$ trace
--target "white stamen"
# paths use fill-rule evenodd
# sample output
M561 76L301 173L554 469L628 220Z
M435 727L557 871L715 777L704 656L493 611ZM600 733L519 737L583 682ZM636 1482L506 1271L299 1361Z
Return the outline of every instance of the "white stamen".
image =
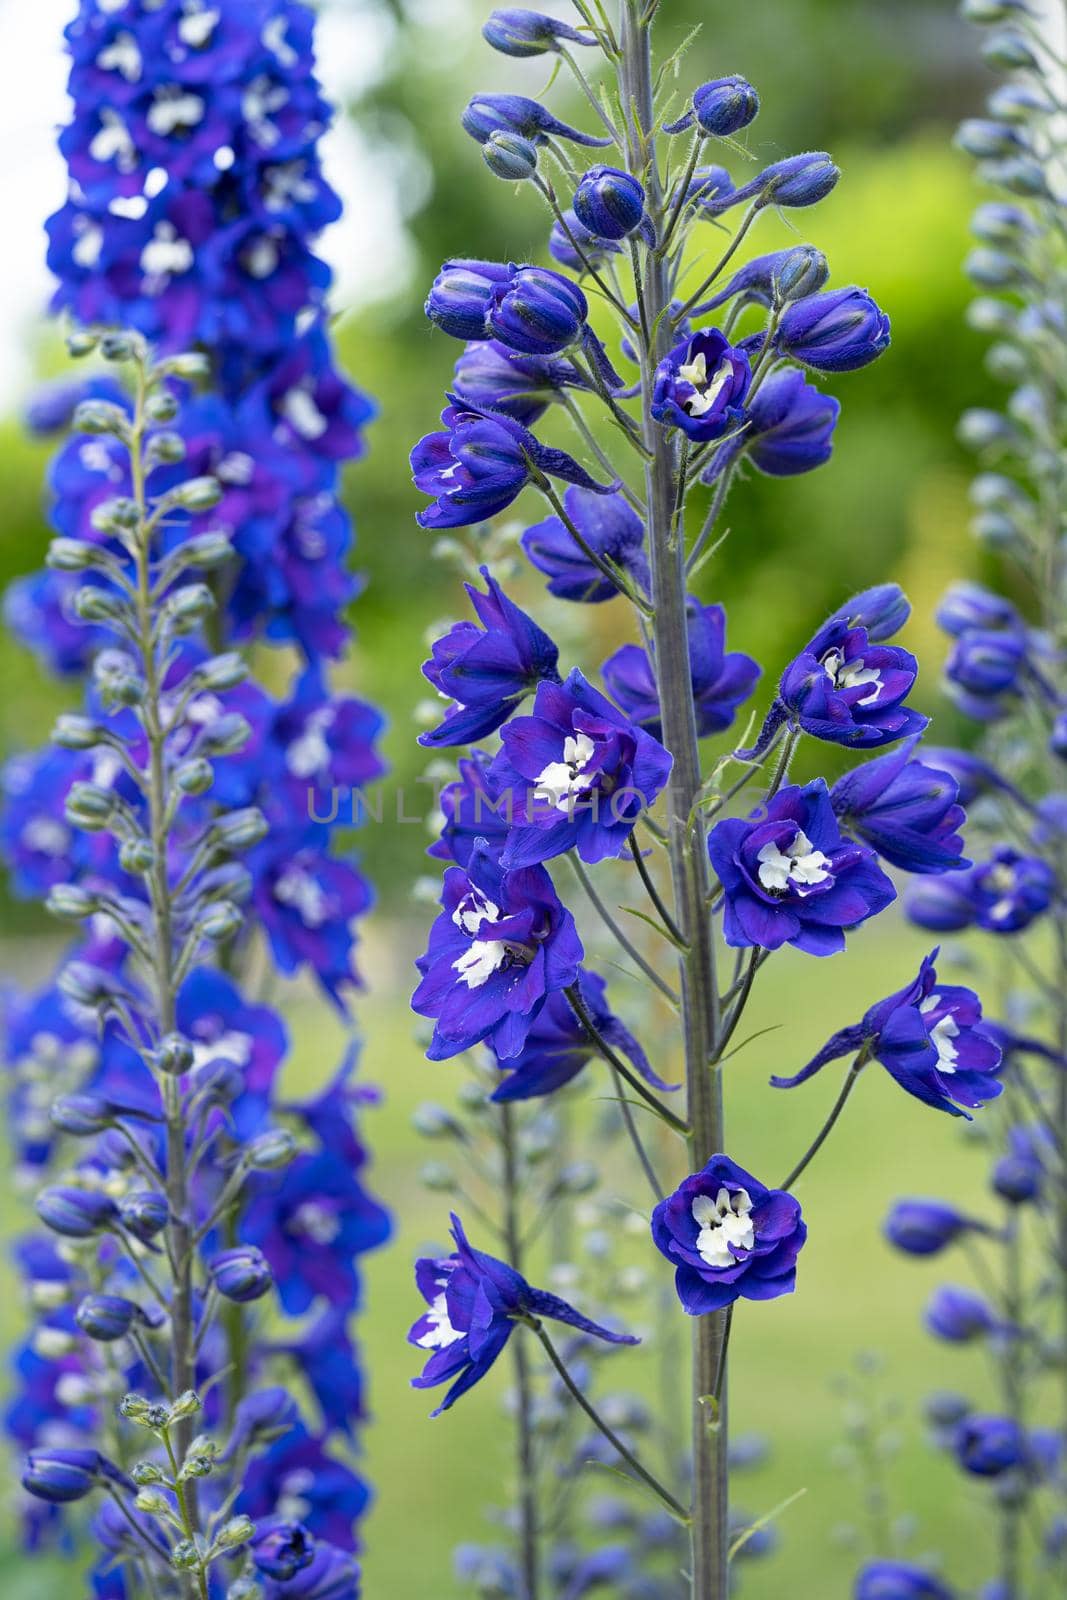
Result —
M163 287L161 280L188 272L194 264L194 252L188 240L178 237L176 229L170 223L160 223L157 227L153 239L145 246L140 259L142 270L151 279L156 280L155 288Z
M305 871L296 866L289 866L277 880L274 889L274 897L281 904L293 908L307 927L316 928L322 926L328 918L329 908L327 897L320 884Z
M476 936L485 922L493 923L499 920L501 913L499 908L477 889L472 888L459 903L452 914L452 921L465 932Z
M705 353L699 352L690 362L681 364L677 373L681 380L691 385L696 393L684 402L687 413L694 417L704 416L714 408L724 388L734 379L734 366L730 359L724 356L712 377L708 377Z
M332 707L322 707L309 717L300 736L292 741L286 751L285 761L287 769L297 778L307 778L328 768L330 749L326 735L334 721L335 713Z
M179 130L195 127L203 118L206 105L200 96L171 88L165 88L159 91L147 113L146 121L152 132L162 137L167 137Z
M791 885L799 890L823 883L829 876L830 860L820 851L815 849L804 833L798 830L785 855L773 841L763 846L759 853L759 879L764 888L780 892L788 891Z
M208 43L220 17L220 13L215 10L194 11L183 17L178 26L178 35L182 42L193 49L200 49Z
M97 55L96 64L104 71L117 70L129 83L137 82L141 75L142 63L140 51L135 39L130 33L121 33Z
M276 244L268 238L261 237L254 241L242 252L241 259L245 269L251 277L261 280L268 278L276 269L279 263L280 257Z
M595 752L594 742L585 734L565 737L562 761L549 763L537 778L533 797L546 801L557 809L566 812L570 810L575 796L588 787L581 779Z
M872 692L858 701L859 705L864 706L876 702L883 686L883 682L879 670L865 666L862 657L846 662L841 652L834 650L827 655L823 664L826 673L836 689L850 689L869 684L875 685Z
M285 395L280 409L282 414L298 434L306 440L313 441L321 438L328 428L328 421L317 405L311 388L303 385L289 390Z
M425 1320L429 1325L416 1341L419 1347L429 1349L441 1349L449 1347L464 1336L452 1326L449 1318L446 1295L442 1287L442 1292L437 1295L425 1314Z
M754 1227L750 1215L753 1205L747 1191L740 1189L732 1194L723 1185L714 1199L706 1195L698 1195L691 1205L692 1214L700 1229L696 1242L697 1251L706 1264L714 1268L727 1268L736 1264L737 1258L730 1247L744 1251L751 1250L755 1243Z
M475 940L470 946L452 965L454 970L469 989L480 987L504 964L509 954L509 947L505 942L492 940Z
M103 231L94 224L86 224L81 230L72 248L72 257L76 265L90 271L97 267L103 243Z
M113 110L102 108L100 112L100 128L90 143L89 152L94 160L104 163L114 160L122 167L128 170L136 154L134 142L125 125Z

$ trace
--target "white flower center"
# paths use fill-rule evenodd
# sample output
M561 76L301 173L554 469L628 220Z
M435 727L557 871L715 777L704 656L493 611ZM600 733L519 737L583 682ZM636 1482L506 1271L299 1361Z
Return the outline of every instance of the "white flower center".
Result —
M692 1214L700 1229L696 1242L697 1251L705 1263L714 1268L727 1268L733 1266L737 1259L730 1247L744 1251L752 1250L755 1242L754 1226L751 1220L752 1201L743 1188L732 1194L722 1186L714 1199L707 1195L697 1195L692 1204Z
M959 1037L960 1029L953 1016L949 1014L937 1021L929 1031L930 1040L937 1052L937 1070L944 1074L955 1074L958 1057L958 1051L952 1041ZM938 994L931 994L924 999L920 1005L920 1013L927 1013L935 1009L941 1003Z
M245 269L251 277L262 280L271 276L279 264L280 256L277 245L270 238L260 237L251 243L241 254L241 260Z
M206 105L200 96L171 87L165 87L158 92L147 114L146 120L151 131L162 137L166 137L181 129L188 129L197 125L203 118Z
M102 108L100 114L101 126L89 145L89 151L93 159L103 164L115 159L120 166L128 170L136 153L133 140L126 126L113 110Z
M212 1039L192 1041L194 1070L221 1059L239 1067L246 1067L250 1061L252 1053L252 1036L236 1031L226 1031Z
M321 1245L327 1246L335 1242L340 1232L340 1221L336 1213L315 1201L307 1201L297 1208L293 1215L291 1224L293 1231L300 1233Z
M443 1289L441 1293L437 1295L425 1315L429 1326L416 1341L419 1347L429 1349L440 1349L447 1348L461 1339L463 1335L451 1325L448 1312L446 1295Z
M709 379L705 354L701 351L690 362L681 364L678 372L679 378L693 387L696 393L684 402L684 407L688 414L694 417L701 417L713 409L724 388L734 379L734 367L732 361L724 356L714 374Z
M846 662L842 652L833 649L824 659L823 665L827 676L836 689L850 689L869 684L874 686L871 692L859 701L858 705L868 705L876 702L883 686L881 675L877 669L866 667L861 657Z
M180 238L172 224L162 222L157 226L153 239L145 246L140 259L142 269L148 277L158 280L187 272L193 266L194 256L192 247L187 239Z
M493 923L499 920L501 913L499 908L477 889L472 888L457 906L452 915L453 922L465 932L473 936L477 936L484 922Z
M786 892L794 885L801 894L807 888L824 883L829 876L830 860L820 851L815 849L804 833L799 829L785 854L773 841L763 846L758 854L760 883L771 892Z
M561 811L570 811L574 797L586 788L582 778L595 752L594 742L585 733L565 737L562 760L548 764L538 776L534 793L536 799L544 800Z
M135 39L130 33L121 33L98 54L96 64L103 71L117 71L129 82L134 83L141 77L142 63L140 51Z
M287 747L285 759L286 767L296 778L308 778L329 768L330 750L327 734L333 722L335 713L331 707L322 707L309 717L301 734Z
M310 928L321 927L327 920L329 909L327 897L322 887L309 873L297 866L291 866L280 875L274 887L274 897L280 904L288 906L295 910L305 925Z
M204 10L192 12L184 16L178 26L178 35L182 42L193 49L203 48L209 41L219 20L220 14L217 10Z
M284 397L281 407L282 415L302 438L311 441L321 438L328 428L328 421L319 408L310 388L302 385L289 390Z
M467 950L453 963L453 969L469 989L480 987L505 963L509 955L509 948L506 942L501 941L476 939Z

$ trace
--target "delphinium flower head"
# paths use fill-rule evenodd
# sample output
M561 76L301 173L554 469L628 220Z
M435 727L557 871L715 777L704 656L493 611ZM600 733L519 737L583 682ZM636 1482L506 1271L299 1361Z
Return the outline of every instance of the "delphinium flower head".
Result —
M868 1564L858 1573L852 1600L956 1600L954 1591L927 1569L910 1562L891 1560L880 1560Z
M894 750L843 775L833 786L830 799L841 824L898 869L923 875L938 874L967 868L961 832L965 819L958 782L950 772L939 769L929 751L914 759L920 736L913 735Z
M590 1320L556 1296L533 1287L509 1265L470 1245L458 1216L452 1215L452 1235L457 1249L447 1258L421 1258L416 1265L416 1283L429 1308L410 1329L409 1343L431 1352L422 1375L412 1380L414 1388L430 1388L449 1381L448 1393L433 1415L439 1415L486 1375L516 1330L519 1319L549 1318L611 1343L632 1344L638 1341L631 1335L615 1332Z

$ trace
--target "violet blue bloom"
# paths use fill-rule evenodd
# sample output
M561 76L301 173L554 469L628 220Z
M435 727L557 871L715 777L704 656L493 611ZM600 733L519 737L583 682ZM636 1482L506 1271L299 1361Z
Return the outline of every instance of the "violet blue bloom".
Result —
M981 796L1001 791L1014 795L1018 792L1000 776L990 764L971 752L952 748L923 744L924 761L935 769L952 777L959 790L958 800L961 807L968 808Z
M454 370L453 389L461 401L476 408L507 415L526 427L531 427L543 414L549 404L567 388L582 388L586 385L568 362L556 358L521 355L495 340L479 339L471 342L457 359Z
M972 1415L963 1420L956 1433L954 1451L959 1465L970 1474L986 1478L994 1478L1015 1469L1028 1467L1031 1463L1031 1453L1026 1432L1014 1418L986 1415Z
M453 1213L451 1221L456 1250L446 1258L419 1258L415 1269L417 1286L429 1308L414 1323L408 1335L409 1343L430 1353L422 1374L411 1381L413 1387L423 1389L450 1382L446 1395L432 1415L438 1416L486 1375L508 1342L520 1319L545 1317L616 1345L640 1342L632 1335L620 1334L590 1320L556 1296L533 1287L513 1268L469 1244L459 1218Z
M788 1089L808 1080L830 1062L860 1052L879 1061L901 1087L927 1105L967 1118L965 1107L978 1107L1001 1093L1003 1087L997 1075L1003 1054L993 1037L981 1027L982 1009L978 997L970 989L938 983L935 964L937 949L925 958L914 981L870 1008L858 1024L838 1031L806 1066L791 1077L771 1077L773 1086Z
M957 637L944 668L947 688L955 703L966 715L983 722L996 721L1008 715L1018 703L1031 674L1026 634L1020 632L967 629Z
M905 907L909 919L920 926L937 932L957 932L974 925L990 933L1011 934L1022 931L1049 908L1057 891L1054 870L1042 858L1025 856L1009 845L997 846L987 862L976 864L963 871L949 873L932 882L916 886L908 895Z
M656 1205L651 1222L653 1240L662 1254L676 1266L676 1289L684 1311L693 1316L723 1309L739 1299L768 1300L795 1290L796 1260L808 1234L797 1199L783 1191L768 1189L724 1154L715 1154L701 1171L685 1179L675 1192Z
M521 1053L531 1028L551 995L575 983L584 952L571 914L563 907L544 868L530 864L510 871L497 863L483 840L474 846L466 870L455 866L444 874L441 913L431 929L427 953L416 962L422 978L412 999L413 1010L436 1021L428 1058L433 1060L449 1059L485 1039L500 1059L507 1060Z
M770 373L745 410L746 428L738 438L724 443L702 475L702 482L716 482L728 464L742 454L762 473L776 477L799 475L827 463L832 453L833 437L840 412L840 403L833 397L822 394L797 368L787 367Z
M494 285L509 282L513 268L506 264L468 259L451 259L444 262L432 285L424 307L425 314L429 320L453 337L468 340L477 340L486 338L485 319Z
M942 597L935 614L938 625L952 637L958 638L968 631L1005 631L1018 632L1023 630L1022 619L1017 609L1009 599L971 581L960 581L951 585Z
M646 591L650 585L649 570L644 551L645 528L643 522L621 493L602 495L572 486L565 491L563 503L568 516L592 550L601 558L623 569ZM621 591L587 556L559 517L552 516L526 530L520 543L531 563L549 578L548 591L558 598L585 603L601 603L614 597Z
M857 1576L852 1600L955 1600L954 1592L926 1569L909 1562L890 1560L877 1560L866 1565Z
M704 737L724 731L733 723L739 706L751 695L762 672L757 663L745 653L725 651L726 614L722 605L704 605L691 596L686 600L691 676L699 737ZM615 702L637 723L656 738L662 738L661 712L653 667L646 649L633 643L622 646L602 665L602 677Z
M673 759L658 741L628 720L575 669L563 684L542 683L537 690L532 715L513 718L502 731L503 747L490 772L501 790L511 790L513 827L501 859L507 868L529 866L573 849L588 864L619 855L643 810L653 805L669 776Z
M850 629L864 628L871 642L882 643L893 637L906 623L911 613L910 602L898 584L889 582L872 586L852 596L832 614L831 621L844 620Z
M992 1309L982 1297L970 1289L949 1285L940 1285L931 1296L924 1314L924 1325L931 1334L949 1343L968 1343L992 1334L1001 1327Z
M518 1055L497 1062L508 1075L491 1096L496 1103L523 1100L549 1094L572 1080L599 1052L564 993L551 993L545 1006L535 1020ZM580 996L599 1034L618 1052L627 1058L636 1070L649 1084L660 1090L674 1089L655 1073L638 1041L608 1006L605 981L596 973L580 971L577 980Z
M551 269L527 265L509 267L509 277L492 285L486 312L485 334L520 354L545 357L558 355L582 339L588 312L588 303L583 292L573 280Z
M885 1220L884 1231L887 1240L905 1254L924 1257L938 1254L965 1234L972 1231L989 1231L985 1224L968 1217L948 1204L934 1200L907 1199L896 1202Z
M557 263L576 272L587 271L589 266L601 265L610 255L622 253L623 244L589 233L571 208L561 212L561 218L553 223L549 237L549 253Z
M480 750L473 750L469 758L458 760L458 779L441 790L439 802L444 821L440 838L427 850L430 856L466 866L477 841L483 840L494 857L499 857L510 829L511 798L509 792L500 793L491 775L490 757Z
M546 144L550 137L563 138L586 147L604 147L612 142L610 138L590 135L557 119L538 101L525 96L513 94L476 94L468 103L460 119L464 130L480 144L485 145L494 132L514 133L538 147Z
M926 728L928 719L902 703L916 681L918 666L913 655L899 647L872 643L867 630L839 616L828 620L805 648L784 671L780 684L778 701L767 721L788 719L812 736L834 743L875 748Z
M890 344L890 325L888 317L865 291L853 286L810 295L787 306L781 318L775 340L779 352L819 371L833 373L853 371L872 363Z
M616 485L599 485L566 452L541 445L527 429L510 417L481 409L450 395L450 404L441 415L446 429L426 436L410 454L415 486L434 498L434 504L416 515L420 526L431 529L461 527L490 519L511 505L535 472L553 476L598 493L611 493Z
M421 745L435 747L468 743L498 729L541 680L558 681L558 650L551 638L508 598L484 565L480 570L489 591L484 595L469 583L465 586L481 625L460 621L433 645L432 658L423 665L423 674L440 694L457 703L437 728L418 737Z
M942 874L971 864L963 857L963 841L959 831L966 820L955 779L947 773L912 757L919 743L919 735L914 735L891 752L850 771L835 783L830 793L834 810L843 828L874 848L884 859L900 869L922 875Z
M502 8L493 11L482 28L483 36L491 47L502 53L519 58L561 50L560 40L572 44L593 45L597 42L591 34L579 31L557 18L522 8Z
M652 414L662 425L678 427L695 442L714 441L744 421L744 403L752 378L749 359L744 350L733 347L719 329L702 330L678 345L659 364L653 379Z
M760 99L754 87L740 75L732 75L705 83L694 92L691 107L680 119L664 127L664 132L670 134L688 130L695 120L705 133L711 136L725 138L734 136L754 120L760 109Z
M840 831L824 780L818 779L804 786L786 786L747 819L724 819L710 831L708 852L724 891L724 937L733 948L759 947L773 951L787 943L816 956L832 955L845 948L844 930L854 928L892 902L896 891L869 849L846 840Z

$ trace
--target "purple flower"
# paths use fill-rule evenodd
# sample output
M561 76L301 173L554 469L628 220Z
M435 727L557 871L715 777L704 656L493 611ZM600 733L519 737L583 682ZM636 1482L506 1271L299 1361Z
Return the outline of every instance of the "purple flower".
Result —
M586 147L601 147L611 144L611 139L589 135L558 120L537 100L514 94L477 94L470 100L461 117L461 123L465 131L483 146L496 131L516 134L538 147L546 144L550 137L563 138Z
M896 892L869 849L846 840L840 831L824 780L817 779L803 787L787 786L747 819L724 819L710 831L708 853L724 890L724 933L727 943L736 948L758 946L772 951L787 943L814 955L829 955L844 949L844 929L854 928L893 901Z
M269 1517L257 1525L254 1537L249 1548L256 1571L266 1577L287 1582L310 1565L314 1555L314 1543L307 1529L300 1523L276 1516Z
M233 1510L258 1522L278 1514L279 1504L284 1504L289 1515L296 1515L311 1535L342 1550L352 1550L355 1543L353 1526L368 1505L369 1491L362 1479L344 1462L329 1456L322 1441L312 1436L300 1420L290 1423L265 1452L253 1455L245 1469L241 1491ZM322 1593L332 1599L332 1591L303 1588L300 1581L314 1570L309 1566L292 1587L278 1591L286 1596Z
M480 569L489 591L484 595L472 585L465 585L482 627L466 621L457 624L433 646L432 659L423 665L423 673L440 694L457 703L438 728L419 737L420 744L434 747L468 743L497 729L542 680L558 681L558 651L553 641L505 595L486 567Z
M503 749L491 769L493 780L512 794L514 826L501 858L509 869L544 861L574 848L583 861L593 863L619 854L642 811L652 805L668 779L672 757L655 739L629 721L574 669L564 684L542 683L537 691L532 715L512 719L502 732Z
M859 1024L836 1032L810 1063L792 1077L772 1077L773 1086L787 1089L808 1080L827 1064L846 1055L861 1053L878 1060L901 1087L924 1103L956 1115L969 1115L962 1107L977 1107L1000 1094L1003 1087L997 1075L1001 1060L1001 1048L981 1026L982 1007L973 991L959 986L939 984L934 963L939 952L935 949L923 962L914 981L870 1008Z
M1013 1418L973 1414L962 1421L956 1433L954 1449L958 1463L967 1473L984 1478L994 1478L1014 1469L1028 1467L1032 1461L1026 1431Z
M950 1343L967 1343L984 1337L998 1330L999 1326L996 1316L983 1298L971 1290L943 1284L936 1289L928 1302L924 1316L925 1326L932 1335Z
M920 926L938 932L956 932L974 925L990 933L1012 934L1023 930L1050 907L1056 892L1056 877L1051 867L1040 858L1025 856L1009 845L997 846L988 862L976 864L963 871L946 874L934 883L923 883L909 892L905 907L908 917Z
M808 1235L797 1200L785 1192L767 1188L723 1154L715 1154L701 1171L685 1179L676 1191L657 1205L652 1216L652 1237L659 1251L676 1266L676 1289L684 1311L693 1316L724 1309L739 1299L768 1300L795 1290L797 1256Z
M451 1220L456 1250L446 1258L421 1258L416 1264L416 1283L429 1309L418 1318L408 1334L409 1343L431 1353L421 1375L411 1381L414 1388L430 1388L449 1381L450 1388L432 1416L438 1416L486 1375L511 1337L519 1319L545 1317L614 1344L637 1344L635 1337L616 1333L586 1318L558 1297L533 1287L510 1266L469 1245L459 1218L453 1214Z
M568 387L581 388L585 384L568 362L560 359L518 354L496 340L479 339L470 343L457 359L454 370L453 389L459 399L474 408L506 415L529 428L542 416L548 405Z
M840 413L840 403L833 397L822 394L798 369L788 367L771 373L757 392L746 412L748 426L742 438L746 457L764 474L779 477L796 475L818 468L830 459L834 433Z
M468 340L477 340L486 338L485 318L494 285L509 281L513 269L508 265L477 260L453 259L444 262L432 285L424 307L425 314L429 320L453 337Z
M1027 637L1021 632L982 630L970 627L958 636L945 666L946 683L953 700L966 715L985 722L995 721L1008 715L1019 701L1030 673Z
M589 1036L566 996L558 991L551 996L529 1030L523 1047L517 1055L497 1062L507 1075L491 1097L497 1102L507 1102L547 1095L571 1081L598 1052L598 1047ZM653 1070L639 1043L607 1004L605 981L593 972L580 971L576 981L580 996L599 1034L621 1054L627 1058L642 1077L658 1090L671 1089Z
M853 1600L955 1600L954 1592L926 1569L911 1563L888 1560L878 1560L866 1565L857 1576Z
M484 410L452 396L442 418L446 430L425 436L410 455L414 481L419 490L434 497L434 504L416 515L420 526L432 529L468 526L492 518L511 504L536 472L557 477L597 493L611 493L615 485L600 486L565 452L540 445L530 432L512 418Z
M351 862L330 858L314 843L305 844L283 836L269 836L247 859L254 880L253 904L269 940L275 962L282 971L290 974L307 964L339 1008L344 1009L344 991L359 982L355 967L356 924L371 904L371 887Z
M678 427L692 440L699 442L717 439L742 423L744 416L743 406L751 381L751 368L745 351L733 347L720 331L713 329L699 332L673 349L657 367L653 382L652 415L664 425Z
M831 789L831 801L842 827L864 841L895 867L922 875L946 873L970 865L962 855L963 841L959 832L966 820L955 779L950 774L924 762L911 759L920 741L915 734L897 749L845 774Z
M547 357L560 354L583 338L589 305L582 290L570 279L551 269L534 266L510 267L508 279L493 284L487 305L485 333L510 349L524 355Z
M958 638L970 630L1023 632L1022 620L1017 609L1009 599L971 581L960 581L951 585L942 598L936 612L936 620L939 626L952 637Z
M839 616L829 619L797 658L786 668L779 686L779 717L783 712L809 735L834 743L878 747L924 729L929 719L902 704L916 680L918 669L914 656L899 647L872 643L867 630Z
M360 1600L362 1588L359 1564L346 1550L316 1540L310 1563L293 1577L282 1581L268 1580L264 1593L264 1600Z
M574 196L573 210L585 229L596 237L619 241L640 228L645 219L645 192L640 182L629 173L609 166L597 165L587 170L583 175ZM647 225L643 231L650 234L650 229Z
M923 1257L936 1255L970 1231L987 1231L986 1225L968 1217L946 1203L933 1200L908 1199L896 1202L885 1221L884 1231L889 1242L906 1254Z
M854 286L811 295L787 306L781 318L775 342L779 352L819 371L832 373L853 371L872 363L890 344L890 320L866 292Z
M722 732L733 723L739 706L751 695L762 672L757 663L744 653L725 651L726 615L722 605L703 605L692 596L686 601L691 676L699 737ZM602 675L610 695L633 720L656 738L662 738L659 698L654 671L647 650L630 643L621 647L603 664Z
M560 40L575 44L592 45L597 41L590 35L580 31L554 17L521 8L502 8L493 11L482 28L483 36L492 47L502 53L519 58L557 51L561 48Z
M466 866L477 841L483 839L492 853L499 857L509 832L512 803L510 792L501 793L491 775L490 758L483 752L474 750L470 757L458 761L459 779L443 789L439 798L444 821L440 839L427 851L431 856Z
M741 76L735 74L702 84L694 93L691 108L680 119L664 127L664 133L684 132L696 121L703 132L715 137L727 138L736 135L754 120L760 109L759 96L751 84Z
M436 1021L429 1059L447 1059L486 1039L503 1061L520 1053L531 1028L552 993L562 991L576 981L583 951L572 916L559 901L547 872L537 865L508 870L495 862L483 840L472 851L467 868L450 868L444 876L441 913L431 931L427 952L417 963L422 979L412 999L413 1010Z
M650 581L644 549L645 530L642 520L619 492L605 496L572 486L564 494L565 511L588 545L601 558L623 569L646 591ZM588 557L559 518L554 515L527 529L520 540L530 562L549 577L548 591L560 599L596 604L610 599L621 592Z

